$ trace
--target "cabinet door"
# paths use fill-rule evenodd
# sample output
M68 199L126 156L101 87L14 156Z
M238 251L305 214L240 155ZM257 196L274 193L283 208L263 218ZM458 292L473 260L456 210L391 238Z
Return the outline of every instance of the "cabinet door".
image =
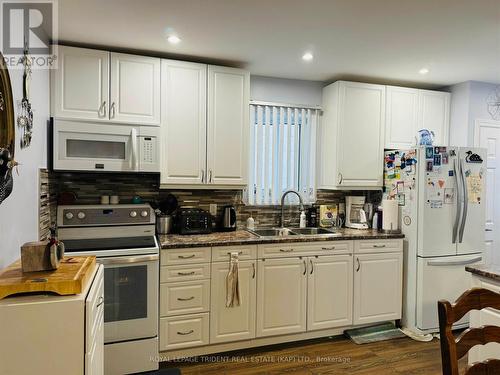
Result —
M414 147L417 142L418 114L419 102L419 90L408 88L391 86L387 86L386 91L386 112L385 135L385 148L390 149L402 149Z
M58 69L51 71L52 79L52 108L53 116L57 118L74 119L98 120L108 121L109 97L109 52L103 51L63 46L59 46Z
M163 115L162 136L162 153L161 184L201 184L205 182L206 176L206 65L202 64L168 60L162 60L162 111Z
M116 53L111 53L111 83L110 98L111 102L110 106L109 117L111 121L133 123L137 123L143 125L160 125L160 59L148 57Z
M229 262L212 263L211 294L210 335L210 343L217 343L234 341L255 338L256 291L256 261L244 261L239 263L240 306L226 307L226 277L229 271Z
M258 260L257 305L257 337L277 335L302 332L306 331L306 303L307 281L307 267L306 258L285 258L281 259L272 259Z
M433 91L429 90L420 90L420 103L418 129L427 129L434 132L434 145L440 145L447 146L449 141L449 123L450 101L450 94L446 92Z
M222 185L245 185L247 182L248 164L249 104L249 72L238 69L214 66L208 66L208 118L207 149L208 183Z
M308 258L309 271L308 282L308 293L307 330L325 329L335 327L352 325L353 262L352 255L337 255L333 256L312 257Z
M338 186L343 187L377 187L382 186L383 174L383 152L385 117L385 86L351 82L341 82L339 89L339 118L338 139L334 140L338 146L337 160L338 166Z
M100 375L104 374L104 269L102 265L98 269L91 288L86 299L85 310L85 341L86 345L85 354L85 375Z
M384 254L361 254L355 256L354 267L354 316L353 325L400 319L402 306L402 265L403 253L386 253Z

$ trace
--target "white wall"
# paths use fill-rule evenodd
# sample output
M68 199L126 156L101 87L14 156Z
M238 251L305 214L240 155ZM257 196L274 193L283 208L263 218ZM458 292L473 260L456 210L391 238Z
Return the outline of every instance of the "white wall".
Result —
M298 104L312 106L321 106L322 102L322 89L325 84L319 81L313 81L286 79L258 76L252 75L250 81L250 96L251 100L266 101L293 104Z
M46 127L49 116L49 70L33 70L30 97L34 114L34 124L32 145L22 151L19 146L19 141L21 133L16 126L16 141L15 160L19 162L19 176L14 170L14 186L12 194L0 204L0 268L4 267L20 257L20 247L24 242L38 240L38 215L39 195L38 188L39 184L38 177L38 169L46 166L46 140L47 134ZM16 117L18 112L18 102L22 97L22 70L9 69L13 92L14 106Z

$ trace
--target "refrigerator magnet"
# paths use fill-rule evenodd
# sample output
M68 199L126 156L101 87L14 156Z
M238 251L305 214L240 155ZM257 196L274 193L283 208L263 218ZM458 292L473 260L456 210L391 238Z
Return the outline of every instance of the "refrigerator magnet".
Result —
M438 146L434 147L434 154L439 154L440 152L440 147L436 147Z
M407 226L411 225L411 217L409 216L404 216L403 219L403 223Z
M439 200L431 200L430 203L430 208L437 209L438 209L442 208L443 204L443 201Z
M425 150L426 158L427 159L432 159L434 155L433 148L434 147L426 147L426 152Z
M444 191L444 204L453 204L454 202L454 198L455 194L454 192L454 188L445 188Z
M447 152L443 152L445 153L442 153L441 158L441 164L446 165L449 163L449 156Z
M440 166L441 164L441 155L437 154L438 155L434 155L433 162L434 165L436 166Z
M397 194L398 206L405 206L405 194L403 193L399 193Z
M426 171L428 172L432 172L433 170L433 161L427 161L426 167Z

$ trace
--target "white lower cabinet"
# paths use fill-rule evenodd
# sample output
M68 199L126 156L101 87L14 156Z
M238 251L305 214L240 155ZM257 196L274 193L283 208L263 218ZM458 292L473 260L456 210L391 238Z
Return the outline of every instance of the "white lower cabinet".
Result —
M258 260L257 305L257 336L259 337L304 332L306 328L307 271L307 265L306 258L295 257L295 258L272 259Z
M210 343L219 343L255 338L256 294L257 281L256 276L256 260L251 261L243 261L239 262L240 306L226 307L226 277L229 271L229 261L223 262L213 263L211 271L212 276L211 283L211 300Z
M353 302L354 314L353 325L372 323L376 322L400 319L402 308L402 271L403 251L394 253L355 254L354 269L354 304Z
M353 262L352 255L348 255L341 255L317 257L312 257L308 258L309 271L308 272L307 331L352 325Z

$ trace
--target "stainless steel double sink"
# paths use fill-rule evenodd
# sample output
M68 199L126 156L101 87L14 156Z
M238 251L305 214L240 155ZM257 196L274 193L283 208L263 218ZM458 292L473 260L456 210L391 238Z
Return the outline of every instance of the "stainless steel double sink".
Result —
M282 237L299 235L312 236L319 236L317 235L326 236L339 236L341 233L336 233L332 230L327 229L323 228L310 227L306 228L261 228L248 231L260 237Z

